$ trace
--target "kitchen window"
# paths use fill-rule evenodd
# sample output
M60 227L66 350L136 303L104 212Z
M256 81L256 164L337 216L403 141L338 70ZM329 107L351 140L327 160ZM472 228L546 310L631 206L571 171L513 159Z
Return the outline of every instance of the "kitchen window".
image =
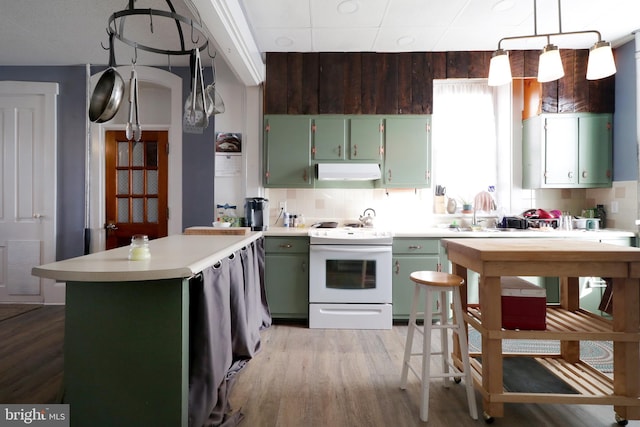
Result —
M434 183L446 187L448 197L455 198L460 204L463 200L472 202L476 194L491 187L495 188L494 198L499 210L503 209L508 211L510 207L511 141L511 85L494 88L487 85L486 79L449 80L434 80L433 119L433 159Z

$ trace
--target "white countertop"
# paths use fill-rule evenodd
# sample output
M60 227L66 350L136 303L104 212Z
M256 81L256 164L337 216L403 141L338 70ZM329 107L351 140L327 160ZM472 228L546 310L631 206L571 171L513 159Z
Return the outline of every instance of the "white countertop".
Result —
M189 277L214 264L262 236L262 232L252 232L246 235L174 235L149 241L151 259L143 261L128 261L129 246L69 259L32 268L32 275L61 281L106 282L139 281Z
M569 230L571 231L560 230L540 231L535 229L511 231L489 231L485 230L477 231L457 231L454 229L435 227L397 227L392 230L394 237L417 238L423 237L440 238L470 238L477 237L516 238L523 237L532 238L536 237L547 238L568 238L591 239L600 239L630 237L634 237L636 233L629 231L612 229L588 230ZM280 236L284 237L293 236L307 236L309 231L309 227L301 228L275 227L269 227L269 229L261 233L266 236Z

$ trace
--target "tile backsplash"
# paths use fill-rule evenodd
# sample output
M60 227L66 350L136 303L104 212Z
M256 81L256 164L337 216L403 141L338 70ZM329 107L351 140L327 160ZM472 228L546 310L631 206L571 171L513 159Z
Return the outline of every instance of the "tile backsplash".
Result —
M433 189L398 189L265 189L265 197L270 200L270 226L282 226L282 221L278 206L281 201L287 201L287 212L294 214L303 214L307 225L320 221L356 222L365 209L372 208L376 213L376 224L382 226L404 227L409 226L434 226L438 224L450 222L459 216L444 214L433 214ZM536 190L512 189L510 207L498 206L498 210L487 214L493 217L506 214L518 214L530 208L557 209L570 212L574 215L580 215L583 209L593 208L598 204L603 204L607 213L607 228L636 231L635 223L638 203L636 181L615 181L612 188L600 189L540 189Z

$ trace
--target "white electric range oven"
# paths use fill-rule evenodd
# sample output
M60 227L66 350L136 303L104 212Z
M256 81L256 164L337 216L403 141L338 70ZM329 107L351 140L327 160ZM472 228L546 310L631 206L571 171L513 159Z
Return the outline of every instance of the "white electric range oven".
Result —
M392 325L392 233L369 228L346 228L313 229L309 232L310 240L309 293L309 328L350 329L390 329Z

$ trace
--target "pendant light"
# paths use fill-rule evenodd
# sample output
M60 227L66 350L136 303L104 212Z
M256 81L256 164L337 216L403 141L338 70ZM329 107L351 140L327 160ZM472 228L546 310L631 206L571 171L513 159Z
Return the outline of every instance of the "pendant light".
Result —
M612 75L617 72L610 43L598 40L590 49L586 77L589 80L595 80L604 78Z
M543 48L539 58L539 59L537 80L542 83L556 80L564 76L564 70L560 54L558 47L550 43Z
M512 74L508 54L505 50L499 49L493 53L490 63L490 67L488 79L488 86L499 86L512 82Z
M501 46L503 41L517 40L546 37L547 43L540 55L538 69L538 82L550 82L564 77L564 71L560 54L558 47L551 43L551 37L555 37L592 33L597 35L597 41L590 49L586 79L593 80L604 78L615 74L616 68L610 43L603 41L599 32L594 30L567 32L562 32L561 15L561 0L558 0L558 15L559 33L537 34L537 0L533 0L534 4L534 35L506 37L499 40L498 47L491 58L489 73L489 86L499 86L511 82L511 71L507 51L503 50Z

